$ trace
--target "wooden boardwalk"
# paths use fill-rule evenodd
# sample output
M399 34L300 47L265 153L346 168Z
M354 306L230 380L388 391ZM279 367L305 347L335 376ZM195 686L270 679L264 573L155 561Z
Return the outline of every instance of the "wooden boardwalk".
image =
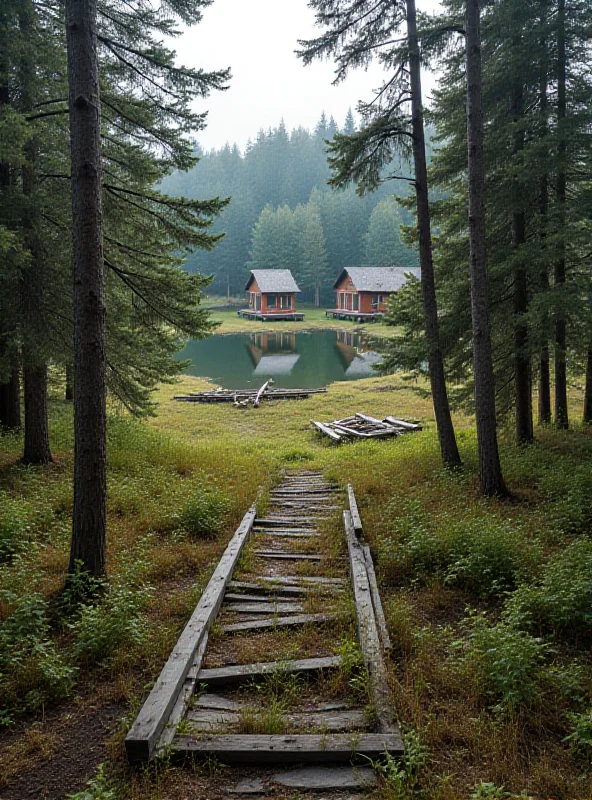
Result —
M402 744L391 701L383 653L390 647L369 549L360 542L361 521L351 486L347 494L324 480L319 472L305 471L284 476L283 482L272 490L265 516L258 517L255 506L249 510L232 538L182 635L125 740L130 762L145 761L166 752L202 754L237 764L346 763L378 758L386 751L401 755ZM351 691L351 666L342 660L344 631L357 636L367 676L367 694ZM339 554L339 543L330 542L324 520L331 517L344 527L348 558ZM350 581L355 602L355 619L351 618ZM324 788L333 773L323 773Z

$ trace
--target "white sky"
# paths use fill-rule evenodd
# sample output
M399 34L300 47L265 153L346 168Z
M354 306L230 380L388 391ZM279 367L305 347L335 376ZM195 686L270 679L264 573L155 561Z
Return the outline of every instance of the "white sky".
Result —
M306 68L296 56L297 40L317 37L321 29L314 27L314 14L305 0L215 0L214 4L203 11L203 21L174 41L178 64L209 70L231 67L232 73L230 88L225 92L216 92L195 107L199 111L208 110L208 127L196 137L205 149L222 147L226 142L237 142L242 150L250 137L254 139L259 129L275 127L283 117L289 130L300 125L312 129L323 111L334 116L338 125L342 125L349 106L354 112L358 100L371 98L373 89L381 85L381 70L375 64L366 72L361 70L351 73L347 80L336 87L332 86L334 65L330 62L315 62ZM438 0L420 0L421 10L433 11L439 5ZM434 82L431 76L425 76L424 94Z

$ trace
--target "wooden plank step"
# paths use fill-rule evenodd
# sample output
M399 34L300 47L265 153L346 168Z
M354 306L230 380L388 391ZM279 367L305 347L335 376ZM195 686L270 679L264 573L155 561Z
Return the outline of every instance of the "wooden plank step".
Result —
M275 662L261 662L252 664L238 665L208 669L200 669L197 675L197 683L206 683L210 686L221 686L239 684L277 672L285 673L298 672L315 672L325 669L334 669L341 666L342 660L340 656L323 657Z
M268 597L269 593L265 594L245 594L233 592L227 592L224 597L225 602L255 602L259 603L268 601ZM282 602L291 602L298 606L297 598L292 598L288 597L286 598L282 598Z
M258 557L269 559L290 560L321 561L323 557L315 554L291 553L281 551L269 550L253 550L253 554Z
M332 732L346 731L366 726L368 718L364 709L350 709L345 711L305 712L292 712L281 715L287 726L312 730L324 730ZM239 724L244 714L248 714L249 720L264 719L263 715L255 709L244 707L242 711L238 711L207 709L198 709L190 711L186 714L186 720L194 725L197 729L205 731L214 731L226 726Z
M244 577L272 583L273 584L295 585L318 584L322 584L338 586L342 587L347 582L342 578L330 578L319 576L289 575L282 575L277 577L265 576L244 576Z
M250 705L247 701L239 702L235 700L215 693L205 692L194 699L193 707L207 709L233 711L239 711L240 709ZM307 709L307 713L327 712L347 710L350 708L346 703L334 702L329 702L316 705Z
M290 538L317 538L321 536L320 532L313 531L315 532L307 531L309 532L295 531L287 531L279 529L265 529L261 530L253 531L253 533L259 536L266 536Z
M303 495L319 495L329 494L329 495L337 493L337 489L329 488L325 486L317 486L319 487L299 488L290 488L278 487L271 490L270 494Z
M280 602L267 601L260 598L255 598L257 602L252 603L234 602L224 604L223 608L228 611L243 614L280 614L302 612L304 609L302 604L294 601Z
M293 615L284 617L280 616L276 616L264 619L229 624L220 626L221 633L237 633L245 631L253 631L279 627L284 627L297 626L309 624L320 624L338 619L341 615L337 614L317 613L319 614L309 614Z
M254 522L255 526L260 527L277 527L281 528L292 527L292 523L297 522L299 527L307 527L316 528L317 522L307 517L295 517L289 518L277 516L270 516L272 517L260 518L256 518Z
M366 761L377 759L386 752L400 756L403 752L403 745L400 737L396 734L346 734L245 735L189 736L177 736L172 744L175 750L213 756L224 762L233 763L302 763L337 762L348 763L355 759Z
M252 582L238 581L232 581L228 584L228 588L232 590L255 592L260 592L262 596L277 595L285 595L298 597L312 593L314 589L310 587L287 586L274 579L274 583L269 585L264 585Z

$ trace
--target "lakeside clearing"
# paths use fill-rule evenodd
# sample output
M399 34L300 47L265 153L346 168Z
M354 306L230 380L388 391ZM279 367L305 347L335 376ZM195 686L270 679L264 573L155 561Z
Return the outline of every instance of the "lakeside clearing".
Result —
M266 331L303 332L307 330L320 329L345 330L355 332L362 332L371 337L382 338L393 338L401 333L400 327L388 326L381 322L377 322L362 324L346 320L338 320L326 315L324 306L320 308L304 303L298 303L297 309L306 315L302 322L282 321L275 322L271 321L250 320L237 316L237 310L246 306L246 302L231 308L220 305L221 300L211 298L203 304L212 310L212 319L220 324L216 331L217 334L244 333Z
M454 415L465 472L449 476L441 468L431 400L424 384L389 376L331 385L328 393L302 401L263 403L259 409L175 403L172 396L211 387L205 379L189 378L158 389L158 416L143 422L112 414L109 425L108 567L111 583L98 606L72 613L61 605L59 593L67 566L71 516L72 414L56 381L51 403L51 435L56 464L30 469L17 464L22 442L18 436L0 437L0 565L2 630L0 707L6 728L0 739L0 784L3 800L17 800L46 785L50 799L77 790L105 763L104 791L114 791L110 800L221 798L238 771L211 763L182 768L166 762L144 772L129 773L121 746L126 731L202 591L226 543L260 486L266 491L278 481L282 469L321 469L330 480L354 485L366 531L374 552L392 646L389 666L395 707L407 737L408 757L399 777L387 774L372 797L381 800L427 797L431 800L468 800L472 797L495 797L494 789L540 798L589 799L592 788L585 732L592 705L589 604L592 557L588 535L592 484L592 434L588 429L537 431L538 444L519 450L502 435L502 462L514 502L484 500L477 489L474 420L461 414ZM329 420L355 412L421 419L426 431L393 440L331 446L312 431L309 419ZM582 391L571 390L573 418L580 412Z

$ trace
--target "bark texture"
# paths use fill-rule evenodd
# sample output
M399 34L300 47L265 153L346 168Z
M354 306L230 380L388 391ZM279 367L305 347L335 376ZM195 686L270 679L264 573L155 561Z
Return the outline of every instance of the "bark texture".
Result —
M592 348L589 348L587 354L587 364L585 390L583 416L583 422L586 424L592 424Z
M66 382L65 389L65 401L73 401L74 395L73 390L73 366L71 363L67 363L65 367L65 378Z
M447 394L442 351L440 342L433 262L427 173L421 80L421 60L417 32L415 0L407 0L407 23L412 112L413 149L421 276L422 299L431 390L443 464L448 468L457 468L462 466L454 431Z
M47 464L53 462L49 439L47 399L47 365L29 367L25 366L24 373L24 404L25 418L23 463L37 465Z
M538 425L548 425L552 419L551 396L551 378L550 365L548 316L544 314L541 321L541 344L539 358L538 415ZM544 58L540 73L539 95L541 126L541 138L546 137L548 132L548 66ZM539 205L541 232L541 248L544 256L546 248L546 244L549 190L549 176L545 173L541 176L540 191L540 201ZM549 277L547 264L543 262L539 277L539 286L541 293L548 294L549 288ZM544 38L541 42L541 53L545 53L547 45ZM547 22L544 13L541 19L542 26ZM543 9L546 14L546 4Z
M485 230L483 136L482 79L479 1L467 0L466 11L467 130L468 148L470 267L474 385L479 464L479 475L482 492L489 496L505 496L507 492L502 475L498 448L495 400L495 386L493 369L488 305Z
M564 126L566 115L566 54L565 31L565 0L559 0L557 15L557 117L559 141L558 150L558 166L556 191L558 208L559 253L554 272L555 285L560 288L565 285L566 277L565 242L563 238L566 214L566 136ZM560 298L555 324L555 422L560 429L568 429L569 423L567 397L566 332L566 317L562 302Z
M106 354L102 223L99 79L96 30L97 0L66 0L66 24L68 67L73 211L74 315L74 430L75 434L73 526L69 570L74 572L78 561L84 570L97 578L105 574L106 517Z

